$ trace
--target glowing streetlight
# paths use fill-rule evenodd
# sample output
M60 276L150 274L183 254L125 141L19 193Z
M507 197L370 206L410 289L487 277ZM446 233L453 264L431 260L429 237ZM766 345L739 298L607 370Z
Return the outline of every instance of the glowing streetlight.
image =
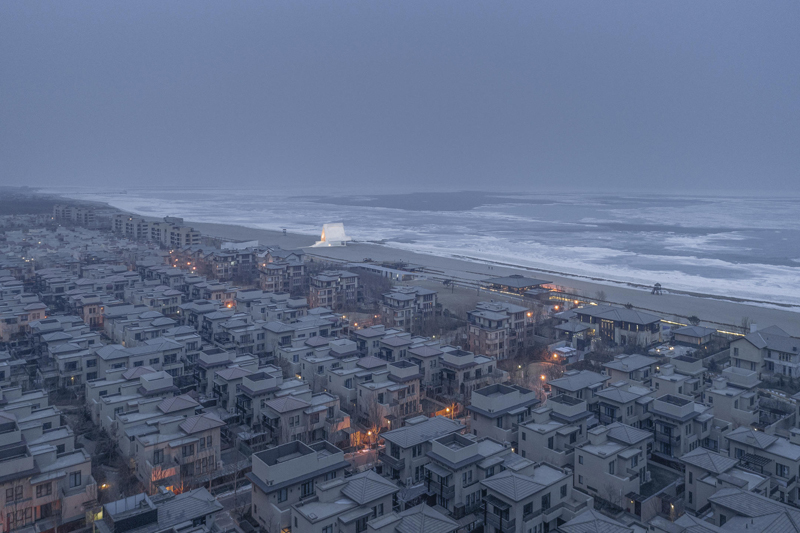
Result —
M540 377L541 380L545 380L546 378L546 377L543 373Z

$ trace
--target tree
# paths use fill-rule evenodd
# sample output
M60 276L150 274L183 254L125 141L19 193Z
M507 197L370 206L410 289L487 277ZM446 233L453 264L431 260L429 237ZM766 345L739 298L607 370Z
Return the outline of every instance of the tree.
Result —
M688 320L692 326L698 326L700 322L700 321L699 317L693 315L689 317L688 316Z
M752 322L750 318L746 316L743 316L740 323L740 327L742 331L742 333L747 334L749 333L751 328Z
M603 290L599 290L596 294L595 299L601 302L603 302L607 301L607 296L605 291Z

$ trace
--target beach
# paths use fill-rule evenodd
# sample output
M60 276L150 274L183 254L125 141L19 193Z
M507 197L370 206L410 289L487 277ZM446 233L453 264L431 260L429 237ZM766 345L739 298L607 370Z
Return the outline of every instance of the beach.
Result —
M683 323L692 315L700 318L701 324L718 329L737 331L744 316L759 327L776 325L793 335L800 335L800 309L793 306L781 306L763 302L749 302L706 295L670 292L667 286L663 295L652 295L648 288L626 286L616 283L602 283L589 279L575 278L550 271L544 272L526 268L417 253L372 243L352 243L345 247L307 248L318 240L319 236L293 234L234 225L187 222L206 235L230 240L257 240L263 245L272 245L287 249L302 248L312 256L333 261L362 262L366 257L376 262L401 261L424 266L434 277L475 282L487 278L517 274L549 281L569 292L594 299L601 290L605 294L607 302L620 305L631 304L636 308L656 314L667 320ZM486 299L494 297L491 292L484 292ZM450 291L442 285L441 292Z

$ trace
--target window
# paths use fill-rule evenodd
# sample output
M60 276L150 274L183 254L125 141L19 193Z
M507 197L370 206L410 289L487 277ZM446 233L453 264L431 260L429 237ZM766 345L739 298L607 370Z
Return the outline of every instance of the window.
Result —
M322 533L333 533L333 525L331 524L324 527L323 526Z
M160 358L151 358L148 364L155 365L159 364L160 360Z
M567 494L567 487L566 485L562 485L560 488L560 498L565 498Z
M583 457L584 456L578 456L579 464L584 464Z
M301 497L306 497L314 494L314 482L315 481L311 480L306 482L301 485Z
M523 515L528 515L532 513L533 511L533 503L531 502L526 504L525 503L523 510Z
M579 484L583 484L583 477L584 476L580 475L578 477Z
M182 448L182 456L184 457L188 457L193 455L194 453L194 447L193 443L188 445L184 445Z
M554 436L553 438L552 436L548 438L548 442L547 447L552 450L554 447Z
M776 463L776 475L781 476L779 477L789 478L790 476L789 471L789 467L785 465L778 463Z
M609 474L615 474L615 460L614 462L613 460L609 462L608 469Z
M688 503L692 504L693 502L693 495L692 491L688 491Z
M324 478L325 481L328 481L336 478L336 471L332 471L332 472L327 473Z
M370 517L369 516L365 516L365 517L360 518L356 521L355 528L356 533L361 533L367 530L367 522Z
M17 500L21 500L23 497L23 486L20 485L18 486L6 489L6 504L11 503Z
M500 417L496 419L496 425L497 427L502 429L503 427L503 421L502 417Z
M550 507L550 495L549 493L544 495L541 498L541 508L545 511L549 509Z
M284 502L287 500L288 496L288 490L285 488L278 490L278 494L277 498L279 503Z
M631 467L633 468L637 466L638 464L638 455L636 455L631 458Z
M90 359L86 361L86 366L90 368L95 367L96 367L97 364L96 359Z
M526 433L524 432L522 432L521 436L523 441L527 440L526 439Z
M419 444L412 447L412 457L418 457L422 456L422 444Z
M159 465L163 463L164 459L164 453L163 449L158 449L154 451L153 460L153 464L155 465Z
M81 486L81 473L80 471L76 471L69 474L69 488L72 488Z

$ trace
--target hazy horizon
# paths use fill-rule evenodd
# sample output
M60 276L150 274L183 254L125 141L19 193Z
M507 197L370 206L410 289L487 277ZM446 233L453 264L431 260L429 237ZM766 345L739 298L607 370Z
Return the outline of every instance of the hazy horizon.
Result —
M794 193L800 182L800 9L798 2L543 3L407 2L385 3L346 1L329 4L301 1L260 3L164 2L112 3L82 0L67 3L29 2L0 4L0 154L4 163L0 184L48 187L81 186L115 190L142 187L224 187L355 193L419 191L518 191L736 195Z

